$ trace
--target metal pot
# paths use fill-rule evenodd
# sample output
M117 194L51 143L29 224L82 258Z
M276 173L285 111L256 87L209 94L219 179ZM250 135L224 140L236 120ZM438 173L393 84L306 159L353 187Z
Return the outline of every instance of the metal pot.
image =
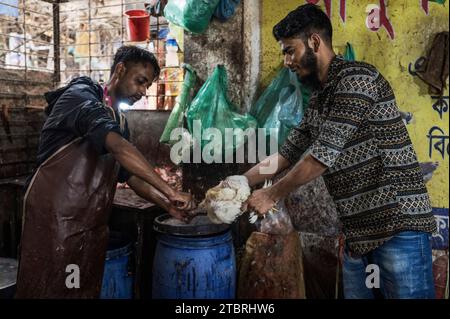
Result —
M16 280L17 276L18 264L17 260L9 258L0 258L0 299L12 299L14 296L16 288Z

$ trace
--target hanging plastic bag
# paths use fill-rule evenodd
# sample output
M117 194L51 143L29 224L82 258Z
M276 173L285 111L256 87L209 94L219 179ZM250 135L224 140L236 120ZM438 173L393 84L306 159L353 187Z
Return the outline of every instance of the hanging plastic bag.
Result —
M167 123L163 132L159 141L162 143L174 144L178 141L170 140L170 135L172 131L176 128L183 128L184 115L189 105L191 98L191 91L195 84L197 76L195 70L188 64L183 64L182 66L185 70L185 74L184 81L182 86L180 95L178 95L176 99L176 103L168 119Z
M344 55L343 54L345 60L350 61L355 61L356 57L356 55L353 46L351 44L347 42L345 50Z
M173 23L193 33L203 33L207 28L210 22L212 16L220 0L169 0L169 1L164 10L164 15L168 21Z
M219 21L224 22L234 15L236 8L239 4L241 0L220 0L218 5L215 10L214 15Z
M269 128L278 128L278 141L279 145L283 144L291 129L299 124L307 107L309 101L310 93L307 89L302 86L297 77L296 73L292 72L286 68L282 68L274 79L251 109L250 114L254 116L258 122L258 126L267 129L266 134L270 133Z
M241 129L245 132L246 128L257 128L257 122L251 115L247 114L242 115L237 112L237 108L230 102L227 96L227 90L228 88L226 71L223 65L218 65L214 70L212 74L203 85L192 102L187 113L187 122L189 131L194 134L194 121L199 120L203 131L209 128L215 128L219 130L221 134L221 142L216 139L208 140L201 140L201 146L202 150L208 143L208 147L217 142L222 143L213 149L222 149L223 154L231 154L245 142L245 135L236 133L232 143L225 143L225 129Z

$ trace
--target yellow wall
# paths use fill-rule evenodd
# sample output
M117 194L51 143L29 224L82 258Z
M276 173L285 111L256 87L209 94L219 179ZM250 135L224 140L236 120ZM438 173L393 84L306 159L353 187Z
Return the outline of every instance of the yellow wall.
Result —
M369 4L379 4L379 0L346 0L346 23L342 22L339 13L339 0L332 0L331 16L334 32L333 42L336 52L343 53L346 42L350 42L355 50L357 60L361 60L376 66L391 84L394 90L399 108L403 111L413 113L414 119L407 127L419 158L419 162L438 161L439 165L427 187L430 193L433 207L449 208L448 196L449 184L449 156L446 152L444 160L437 151L433 151L432 158L429 157L429 143L427 135L431 127L438 126L448 135L449 131L449 115L447 111L440 120L439 114L432 107L434 101L428 93L428 88L423 82L409 74L408 69L409 63L414 63L421 56L425 55L435 32L449 30L449 9L448 0L443 6L429 1L429 15L425 13L418 0L402 0L388 1L387 13L394 30L395 36L393 41L383 27L376 32L368 30L365 24L367 15L365 7ZM307 1L282 0L262 0L262 22L261 83L263 87L267 86L282 61L279 47L272 35L272 27L289 12ZM318 3L324 8L324 0ZM445 95L449 95L447 88Z

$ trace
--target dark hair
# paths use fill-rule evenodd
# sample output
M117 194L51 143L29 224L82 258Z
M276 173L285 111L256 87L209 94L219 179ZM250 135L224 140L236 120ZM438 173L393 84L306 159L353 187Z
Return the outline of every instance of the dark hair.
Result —
M327 15L317 6L313 4L305 4L292 11L282 20L273 27L273 34L277 41L288 38L297 37L302 38L305 42L313 32L319 33L326 43L331 47L332 41L332 27L331 22Z
M111 75L112 75L118 63L123 62L125 65L130 62L135 63L149 63L154 67L155 78L158 78L160 74L160 68L154 54L144 49L134 46L123 46L119 48L114 57L114 61L111 70Z

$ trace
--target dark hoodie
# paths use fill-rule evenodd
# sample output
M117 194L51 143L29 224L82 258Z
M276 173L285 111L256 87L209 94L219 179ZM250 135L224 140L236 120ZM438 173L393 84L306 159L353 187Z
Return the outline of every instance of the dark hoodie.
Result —
M78 137L86 137L93 145L97 152L101 155L107 153L107 151L104 146L107 133L111 132L115 132L121 135L129 141L129 132L128 125L125 120L125 127L124 132L121 132L119 124L111 118L110 112L105 104L103 104L103 90L101 86L88 77L83 76L72 80L68 85L45 94L48 105L45 111L48 116L42 129L37 157L37 168L56 151L73 140ZM119 174L119 181L124 182L129 178L129 174L122 168ZM116 119L120 115L116 113Z

